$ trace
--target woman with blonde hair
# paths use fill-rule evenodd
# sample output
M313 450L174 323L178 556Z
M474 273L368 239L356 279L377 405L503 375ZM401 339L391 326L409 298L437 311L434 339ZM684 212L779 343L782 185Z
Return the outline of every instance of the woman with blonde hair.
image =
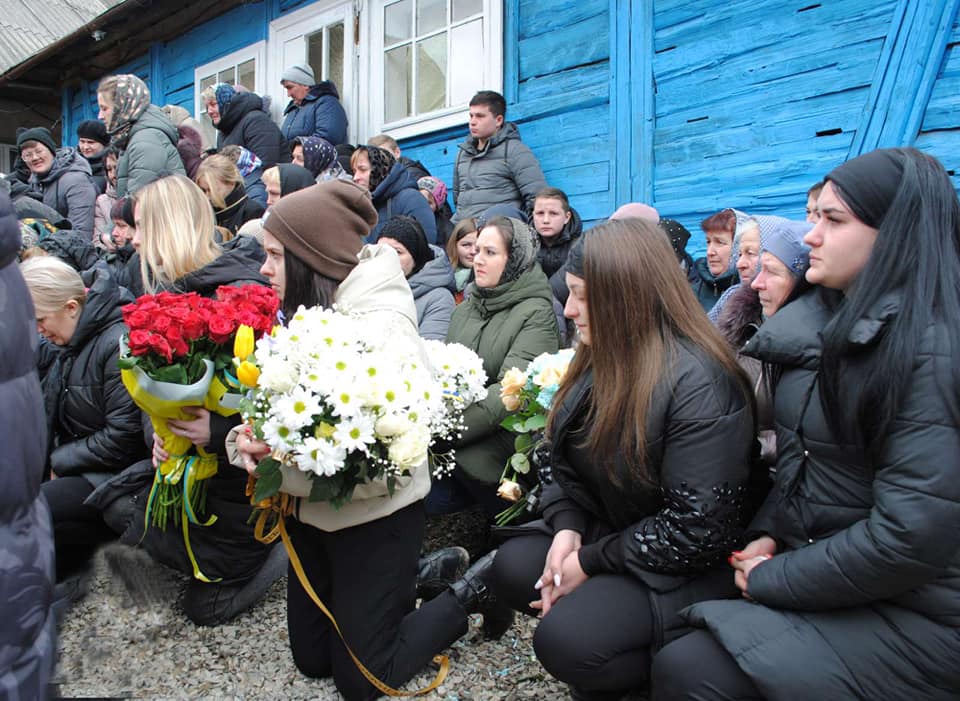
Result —
M635 218L606 222L585 233L570 250L565 281L570 291L564 312L579 330L580 345L556 396L547 427L551 445L552 482L545 487L541 502L542 519L522 528L499 549L493 565L492 591L520 612L542 616L534 635L534 651L548 672L570 685L573 700L612 700L647 684L652 653L684 630L677 611L695 601L737 595L724 561L740 543L753 501L747 498L754 427L752 390L731 349L707 319L676 261L669 239L656 224ZM630 304L623 304L624 290L630 290Z
M120 307L134 300L130 293L118 286L105 265L99 265L92 287L86 289L79 273L56 257L34 257L20 265L35 308L37 330L43 337L37 357L47 419L47 478L41 489L50 507L54 529L58 582L70 578L75 585L96 546L114 537L99 510L84 503L96 487L134 460L147 455L142 436L139 410L122 386L117 359L118 340L126 332Z
M185 613L196 625L214 625L229 619L253 605L285 570L286 563L282 549L270 549L254 540L252 526L246 524L250 505L245 493L246 478L226 466L225 447L226 434L239 422L239 415L224 418L199 406L183 409L195 419L169 422L172 432L219 456L218 472L209 481L206 509L218 519L210 526L189 525L189 538L195 557L212 583L191 579L182 602ZM266 284L258 271L263 261L263 250L254 238L243 236L218 244L212 208L200 188L184 176L169 176L150 184L134 195L135 234L132 243L139 253L145 290L151 293L167 290L213 296L220 285ZM149 462L128 468L127 483L131 473L146 474L146 480L132 496L136 504L127 523L121 524L124 542L141 545L157 560L187 574L194 573L179 529L144 528L144 512L153 472ZM154 465L168 458L161 439L153 435ZM110 498L131 496L121 481Z
M150 91L141 79L131 73L104 78L98 85L97 98L99 109L99 117L104 123L111 138L111 145L117 148L121 154L117 163L116 182L116 196L120 198L167 174L186 174L177 147L179 136L176 128L159 107L150 103Z
M204 160L198 168L194 180L210 201L214 208L217 225L227 230L232 238L242 225L248 221L261 218L266 208L247 195L244 181L235 162L225 155L213 155Z
M458 223L453 229L446 245L447 256L453 268L456 286L455 301L457 305L463 301L465 288L472 278L473 270L473 262L476 252L476 246L478 234L476 219L472 218L466 218Z

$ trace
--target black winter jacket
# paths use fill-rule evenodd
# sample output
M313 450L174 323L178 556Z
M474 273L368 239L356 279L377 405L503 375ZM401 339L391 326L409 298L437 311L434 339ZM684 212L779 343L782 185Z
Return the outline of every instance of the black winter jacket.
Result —
M59 348L43 340L40 355L52 353L52 361L41 376L50 442L49 466L58 477L84 475L94 486L105 480L107 474L118 472L133 461L146 456L140 425L140 413L121 381L118 363L120 338L126 331L120 307L134 300L131 294L118 286L105 265L99 268L74 332L68 344ZM38 364L46 366L42 358Z
M562 232L556 236L546 239L538 234L541 243L537 257L542 268L550 280L551 287L554 297L561 305L565 305L569 293L565 278L567 257L570 249L583 232L582 220L576 210L571 208L571 219L565 226ZM545 242L550 240L550 246Z
M551 454L553 482L544 488L542 503L543 517L553 533L568 528L583 534L580 562L586 574L625 574L641 580L652 590L660 630L658 643L673 637L672 630L681 626L676 612L693 601L736 594L725 559L742 541L743 530L752 513L749 490L754 423L752 402L742 393L736 379L696 347L685 342L675 342L671 367L654 391L646 423L646 462L656 484L649 484L632 475L619 455L613 464L620 483L615 483L580 443L586 435L585 419L592 399L593 379L590 371L580 379L556 411ZM658 601L657 596L671 592L670 596Z
M378 222L365 241L369 243L376 242L383 227L390 218L401 215L412 216L419 222L424 230L428 243L436 245L437 239L436 220L429 205L419 191L415 180L401 164L395 163L389 173L371 194L378 216Z
M253 526L247 523L251 507L245 493L247 473L227 463L225 448L226 435L240 420L239 414L228 418L213 413L210 418L211 438L206 449L218 455L218 471L208 482L205 513L217 515L217 521L210 526L188 525L190 542L201 571L210 578L221 577L225 585L249 580L261 567L269 548L253 538ZM239 236L223 244L223 254L206 266L178 280L173 289L178 292L196 292L205 296L213 296L220 285L267 284L258 271L265 257L260 244L251 237ZM141 542L152 557L184 573L193 575L193 568L184 547L182 532L171 526L166 531L153 527L148 529ZM142 528L148 484L138 501L141 510L134 520ZM123 477L117 480L118 488L123 488ZM140 540L138 531L132 541ZM103 501L109 501L110 496L102 496ZM135 471L139 468L135 464L130 470Z
M226 207L215 210L216 220L217 225L226 229L235 235L246 222L254 219L258 219L263 215L265 208L246 194L245 186L241 184L236 186L232 192L225 198Z
M56 660L56 621L51 606L54 595L54 549L50 511L40 489L45 459L46 433L42 396L34 361L37 339L35 318L30 294L16 264L22 238L14 210L5 191L0 187L0 356L0 423L3 427L3 448L0 452L0 476L3 482L0 494L0 612L0 699L47 699Z
M706 312L710 311L723 293L732 285L739 281L739 275L737 270L729 270L720 275L715 277L709 270L706 258L701 258L696 260L693 267L687 274L692 288L699 302Z
M237 93L230 101L216 126L219 132L217 147L219 150L228 145L238 145L248 149L259 157L264 171L280 162L290 161L283 148L285 142L280 130L270 117L260 96L253 93Z
M930 326L921 339L908 392L886 439L879 462L872 465L859 450L838 443L821 407L819 377L822 330L833 314L815 290L777 312L749 342L744 352L783 366L775 397L778 455L776 483L750 530L775 537L780 552L750 572L748 591L756 603L708 602L689 611L691 621L709 628L767 698L956 699L960 694L960 489L956 466L960 448L960 387L955 373L956 343L939 323ZM849 378L851 390L857 387L857 373L870 371L870 357L888 322L899 312L899 292L893 291L855 327L849 339L863 359Z

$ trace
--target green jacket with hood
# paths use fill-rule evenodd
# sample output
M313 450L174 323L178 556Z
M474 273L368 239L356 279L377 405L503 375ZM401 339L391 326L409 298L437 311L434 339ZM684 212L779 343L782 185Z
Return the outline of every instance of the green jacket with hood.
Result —
M163 175L174 174L187 175L177 148L178 130L157 106L150 104L133 125L126 146L117 164L117 183L116 190L118 198L131 194Z

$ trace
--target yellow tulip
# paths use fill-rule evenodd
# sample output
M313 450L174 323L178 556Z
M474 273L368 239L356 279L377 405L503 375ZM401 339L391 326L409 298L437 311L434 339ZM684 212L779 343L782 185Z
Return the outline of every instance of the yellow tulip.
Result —
M237 369L237 379L245 386L253 388L257 386L260 374L259 368L254 364L248 361L244 360L239 365Z
M238 358L242 361L246 360L254 351L255 346L254 331L252 327L245 325L240 325L237 330L234 345L234 356Z

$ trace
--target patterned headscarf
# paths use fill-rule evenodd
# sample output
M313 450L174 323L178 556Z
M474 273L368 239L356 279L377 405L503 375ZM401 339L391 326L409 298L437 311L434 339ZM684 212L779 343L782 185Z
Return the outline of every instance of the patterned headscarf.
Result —
M423 176L417 182L417 186L419 190L424 190L429 192L438 210L441 209L446 200L447 194L447 186L440 180L431 176Z
M539 239L534 229L525 223L517 219L505 217L497 217L488 221L486 226L501 224L505 221L509 224L513 234L507 261L498 283L497 287L514 281L527 271L531 269L536 262L539 248ZM483 294L485 290L478 290L478 293Z
M218 83L215 87L215 95L221 120L228 109L230 103L237 92L232 85L225 83Z
M311 172L315 178L322 172L330 168L337 158L337 153L333 144L323 138L314 136L300 137L295 138L295 142L301 144L303 152L304 167Z
M367 153L371 168L369 184L369 190L372 194L383 181L384 181L396 162L395 157L389 152L383 149L372 146L359 146L358 149L364 149Z
M262 166L262 162L260 158L244 147L240 147L240 152L238 156L236 164L241 176L245 178L258 168Z
M111 142L122 148L125 144L133 124L140 117L150 104L151 98L150 92L146 84L138 76L131 74L122 74L117 76L117 81L113 109L109 121L105 124L107 131L111 137Z

